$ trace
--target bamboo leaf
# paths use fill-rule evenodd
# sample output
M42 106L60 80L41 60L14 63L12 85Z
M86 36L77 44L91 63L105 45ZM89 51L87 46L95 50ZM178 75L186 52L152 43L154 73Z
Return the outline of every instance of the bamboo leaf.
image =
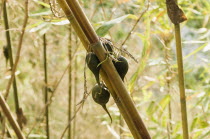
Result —
M164 110L170 101L170 95L166 95L159 103L159 104L162 108Z
M197 48L193 51L184 57L183 60L185 60L191 56L199 52L205 48L208 44L209 43L206 43ZM174 64L170 67L174 68L177 68L177 64Z
M52 20L50 23L54 25L65 25L70 23L69 20L65 19L61 19L63 20Z
M199 118L197 117L193 119L190 129L190 131L194 131L193 130L197 124L199 120Z
M41 29L42 29L47 26L50 25L50 24L46 22L43 22L39 24L36 24L36 26L30 29L29 32L35 32Z
M207 43L206 43L202 45L193 51L183 58L183 60L184 60L193 55L197 53L207 46Z
M153 112L157 112L155 111L159 108L158 107L155 103L156 102L152 101L147 109L146 113L147 111L147 115L151 116L155 113Z
M46 3L36 0L33 1L47 8L50 8L50 5Z
M97 34L102 37L106 35L111 28L115 25L120 23L127 18L135 19L138 18L134 15L128 14L129 15L125 15L121 17L111 20L107 22L104 22L96 31Z
M41 9L37 11L33 12L30 14L28 15L31 16L37 16L48 15L52 14L51 10L48 8L45 8Z

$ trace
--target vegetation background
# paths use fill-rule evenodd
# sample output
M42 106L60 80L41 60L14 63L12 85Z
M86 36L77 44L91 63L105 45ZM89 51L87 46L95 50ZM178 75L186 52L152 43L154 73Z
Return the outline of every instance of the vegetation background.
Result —
M182 132L180 106L176 59L176 52L174 36L174 29L167 15L165 0L150 0L149 8L147 10L148 1L140 0L79 0L87 16L96 30L99 36L111 39L116 47L120 48L127 35L131 32L131 37L122 46L140 62L136 63L130 56L125 55L129 63L129 70L126 76L125 83L140 114L153 139L163 139L168 138L169 126L173 127L170 134L172 139L181 139ZM23 133L27 134L36 122L36 124L29 137L32 138L46 138L45 133L45 121L43 116L39 118L44 106L44 87L47 86L49 95L54 94L53 101L49 106L50 138L55 139L60 137L68 121L68 102L69 74L67 71L62 79L63 73L70 63L72 70L72 80L71 84L72 94L72 112L73 114L76 106L82 99L84 92L84 69L86 52L76 35L74 31L70 32L70 27L68 21L59 7L56 1L43 1L33 0L29 2L29 17L25 36L24 36L20 59L16 73L17 85L20 105L27 120L27 124L23 128ZM179 4L189 19L181 24L181 29L184 65L184 69L188 116L189 130L190 138L195 139L206 139L210 138L210 50L210 0L179 0ZM112 125L108 116L102 108L92 100L90 95L72 123L76 129L72 128L73 137L77 139L102 139L107 138L114 139L119 137L120 123L119 125L120 114L112 98L110 100L107 106L113 118ZM11 0L7 2L7 8L13 53L13 59L15 57L20 36L20 33L24 18L24 1L20 0ZM6 40L2 7L0 9L0 48L2 51L0 55L0 92L4 94L10 75L10 66L6 62L3 52L3 46L7 45ZM48 84L44 84L43 47L43 35L46 34L47 46L47 52ZM95 84L94 75L86 68L86 80L88 93ZM11 109L15 115L13 94L13 90L10 88L10 94L7 101ZM124 125L122 137L126 139L132 138L131 134L125 123ZM134 31L130 32L141 15L142 17L135 28ZM72 58L70 62L69 57L69 50L70 46L72 51ZM55 87L59 81L58 88ZM73 36L70 41L70 34ZM0 123L0 131L2 127Z

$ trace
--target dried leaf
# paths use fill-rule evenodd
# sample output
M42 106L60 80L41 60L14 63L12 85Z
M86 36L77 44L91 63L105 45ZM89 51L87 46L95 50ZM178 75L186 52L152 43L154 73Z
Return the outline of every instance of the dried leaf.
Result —
M170 19L173 24L178 24L185 21L186 19L187 21L187 18L182 10L182 9L179 8L175 1L176 0L166 0L167 12Z

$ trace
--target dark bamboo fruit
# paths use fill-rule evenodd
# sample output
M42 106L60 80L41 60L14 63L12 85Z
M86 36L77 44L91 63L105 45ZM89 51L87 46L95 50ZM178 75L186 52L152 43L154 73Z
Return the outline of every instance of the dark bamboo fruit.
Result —
M86 57L86 62L88 66L89 69L91 70L95 77L98 84L100 84L99 77L99 73L101 66L102 65L99 65L100 62L96 55L92 52L89 52Z
M127 61L125 57L121 56L120 56L116 59L119 61L114 61L113 59L113 63L118 73L123 81L124 81L124 78L128 71L129 66Z
M106 38L100 38L100 40L102 43L102 44L106 51L112 54L113 52L113 43L111 42L112 41Z
M102 84L101 83L99 88L99 85L98 84L94 86L92 90L92 97L94 101L102 106L105 111L106 111L110 118L112 124L112 118L106 107L106 103L109 101L110 95L108 88L104 85Z
M111 43L112 42L104 42L103 45L106 51L110 52L108 53L113 53L113 49Z

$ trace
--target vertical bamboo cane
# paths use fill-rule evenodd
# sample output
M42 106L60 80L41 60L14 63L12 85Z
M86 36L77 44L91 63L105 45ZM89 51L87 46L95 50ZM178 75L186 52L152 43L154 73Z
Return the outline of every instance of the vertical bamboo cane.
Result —
M181 38L180 27L180 23L181 23L187 20L187 18L181 8L179 8L177 0L166 0L166 4L167 10L168 15L171 21L174 25L175 29L176 49L177 58L178 68L179 85L180 95L181 111L182 121L183 137L184 139L188 139L189 138L188 129L187 113L186 102L185 92L184 79L183 61L182 56L182 51Z
M182 48L181 41L180 28L179 24L175 24L175 30L176 46L177 57L178 67L179 84L180 94L181 110L182 120L183 136L184 139L189 139L188 126L187 114L186 101L185 93L184 76L183 64L182 53Z
M74 76L74 116L76 113L76 101L77 99L76 98L78 90L77 86L78 80L78 76L77 78L78 74L77 76L78 64L78 59L76 55L75 57L75 61L74 64L75 62ZM76 137L76 115L73 123L73 139L77 138ZM77 46L77 43L76 44Z
M47 46L46 39L46 34L44 34L43 37L43 45L44 51L43 49L44 61L44 80L45 84L44 91L45 97L44 95L45 103L46 105L48 101L48 85L47 70L47 51L46 44ZM49 124L49 108L50 107L46 106L45 111L46 129L46 133L47 139L51 138L50 137Z
M7 46L9 51L9 60L11 69L13 69L13 58L12 49L10 36L9 27L9 23L7 13L6 1L7 0L3 1L3 9L4 21L6 33ZM19 126L20 124L21 129L22 127L22 122L21 117L22 113L20 112L22 112L20 107L19 105L18 92L16 83L16 79L14 75L13 85L14 97L15 106L15 110L17 115L18 121L17 119ZM5 99L7 99L8 95L9 94L6 94Z
M69 67L69 80L68 93L69 91L68 96L68 123L70 122L72 114L71 112L72 104L72 99L71 101L72 97L72 28L70 24L69 29L69 38L68 53L70 66ZM68 139L71 139L71 131L72 127L71 124L68 130Z

